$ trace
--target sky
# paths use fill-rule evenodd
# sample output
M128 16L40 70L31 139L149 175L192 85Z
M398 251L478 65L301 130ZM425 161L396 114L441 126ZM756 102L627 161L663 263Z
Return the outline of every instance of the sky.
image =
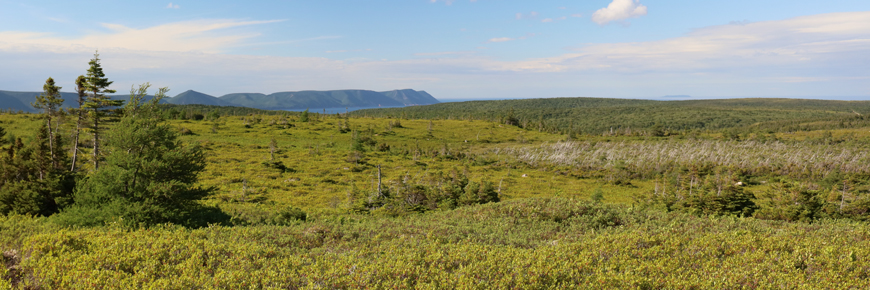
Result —
M96 50L113 89L126 93L133 86L148 82L155 87L169 87L171 96L190 89L216 96L232 93L266 93L307 90L362 89L381 91L409 88L426 91L439 99L490 99L576 97L653 98L685 94L693 98L778 97L870 100L870 0L728 0L532 0L414 0L136 1L103 0L97 1L0 0L0 90L40 91L46 78L52 77L69 92L76 77L85 73Z

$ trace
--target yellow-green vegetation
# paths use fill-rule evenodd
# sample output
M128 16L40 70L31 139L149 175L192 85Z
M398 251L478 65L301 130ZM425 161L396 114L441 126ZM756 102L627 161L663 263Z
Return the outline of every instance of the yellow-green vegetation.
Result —
M564 137L484 121L376 119L372 118L347 118L330 115L313 114L309 122L300 122L298 116L257 116L223 117L214 121L173 120L171 124L188 133L180 138L189 142L198 142L207 149L209 163L200 178L201 185L217 187L217 193L211 201L228 209L252 207L256 210L292 206L313 209L343 208L356 195L376 192L379 164L383 188L389 188L408 180L421 184L430 184L435 176L461 174L475 181L485 180L493 183L506 199L539 196L588 197L596 187L603 186L606 191L620 191L620 196L607 197L607 201L629 201L632 193L638 193L637 188L621 188L600 183L596 180L578 179L563 173L544 170L519 162L512 156L490 153L495 148L557 142ZM364 143L362 153L353 150L353 134L358 134ZM270 164L279 163L287 168L276 168Z
M788 132L755 133L735 137L717 132L675 133L670 136L602 135L562 135L508 124L479 120L379 118L282 112L238 116L188 112L185 120L173 119L166 121L185 149L198 144L205 154L205 165L195 184L213 191L199 202L203 209L217 209L230 218L201 228L167 224L137 227L118 219L96 227L65 226L58 217L0 216L1 288L45 289L154 288L160 289L373 288L636 288L640 289L801 288L865 288L870 282L870 230L865 223L869 206L866 128ZM36 114L0 115L6 143L31 142L44 119Z
M780 288L791 289L863 289L868 285L870 250L866 223L844 221L807 224L728 217L704 217L560 199L531 198L464 207L455 210L396 218L349 215L338 216L312 215L308 221L282 226L213 227L192 229L171 226L131 229L110 225L98 228L69 229L22 216L0 217L0 243L5 249L3 255L6 266L3 283L22 289L125 289L129 288L188 289L343 289L374 288L475 289L551 288L688 289Z

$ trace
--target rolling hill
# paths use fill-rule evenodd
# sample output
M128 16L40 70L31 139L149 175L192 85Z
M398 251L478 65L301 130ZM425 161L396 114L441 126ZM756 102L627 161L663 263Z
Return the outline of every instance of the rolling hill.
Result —
M360 107L396 107L433 104L440 102L425 91L417 91L409 89L378 92L367 90L344 90L281 92L273 93L268 95L259 93L234 93L225 95L218 98L206 94L191 90L186 91L172 98L163 99L164 103L180 105L195 105L234 106L270 110L316 109L327 108ZM7 109L11 108L29 112L35 112L34 108L30 105L41 92L24 92L0 91L0 108ZM64 100L63 107L77 107L77 93L64 92L60 94ZM128 100L129 95L110 95L112 99Z
M203 105L226 106L234 106L234 104L228 102L212 96L191 90L188 90L174 97L167 99L167 103L179 105L189 105L196 104Z
M382 92L381 93L393 99L402 103L407 106L414 105L422 105L435 104L440 102L425 91L417 91L410 89L404 89L402 90L397 90Z
M32 112L36 110L28 104L23 103L18 99L2 92L0 92L0 109L5 110L19 111Z
M383 93L367 90L334 90L330 91L313 91L281 92L273 93L268 95L256 93L240 93L224 95L220 99L238 106L275 110L294 109L321 108L360 107L398 107L408 105L404 102L398 100ZM423 101L427 104L438 103L435 99L428 100L416 91L407 90L418 94L408 99L413 102ZM409 91L406 95L412 95ZM398 90L390 92L398 92Z

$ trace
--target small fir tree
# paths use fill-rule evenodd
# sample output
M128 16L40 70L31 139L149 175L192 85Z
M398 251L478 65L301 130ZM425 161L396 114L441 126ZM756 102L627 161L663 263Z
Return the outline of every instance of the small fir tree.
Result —
M197 174L205 168L205 155L199 146L184 144L178 140L176 131L162 120L158 104L168 89L160 89L153 99L143 104L142 100L149 85L145 83L139 90L131 92L131 100L124 108L124 116L107 136L106 145L109 153L104 166L97 170L88 178L79 184L75 193L75 205L61 214L58 219L61 223L77 225L98 225L114 221L129 226L151 225L169 222L190 225L202 225L203 220L196 217L205 209L197 201L210 194L211 189L195 186Z
M93 135L93 149L92 154L94 170L99 169L100 151L100 136L101 132L104 128L102 122L110 118L115 117L110 110L116 107L123 105L123 100L114 100L104 94L117 92L108 88L113 82L106 78L100 63L99 53L95 53L93 58L89 63L90 66L85 77L84 87L89 95L83 107L87 109L90 120L90 128Z
M49 152L54 167L58 166L56 150L61 149L57 141L57 136L56 132L52 130L52 122L54 119L57 123L56 117L63 102L64 101L60 94L61 87L57 86L53 78L49 77L46 81L43 87L44 93L36 97L36 101L32 103L32 107L42 110L47 123L46 129Z

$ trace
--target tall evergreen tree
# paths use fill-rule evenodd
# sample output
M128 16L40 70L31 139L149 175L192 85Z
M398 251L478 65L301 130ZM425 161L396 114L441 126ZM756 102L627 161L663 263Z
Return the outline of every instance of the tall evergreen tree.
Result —
M76 126L73 135L73 142L72 157L70 171L73 172L76 170L76 165L79 149L78 147L80 142L79 139L82 127L84 125L86 110L84 106L86 99L86 93L87 95L85 84L86 80L84 75L80 75L76 80L76 91L78 94L77 102L78 104L78 108L73 108L69 109L70 113L76 115Z
M85 77L85 89L89 94L88 98L83 107L88 108L88 113L90 120L90 126L93 136L93 149L92 154L94 170L99 169L100 151L100 133L104 128L102 123L106 118L113 117L110 110L116 107L123 105L123 100L114 100L104 94L117 92L108 88L113 82L106 78L100 63L99 53L95 53L93 58L89 63L90 66Z
M36 101L30 104L35 108L43 110L47 123L47 140L53 167L58 167L58 158L56 151L60 151L60 146L57 141L57 136L56 132L52 130L52 122L59 113L59 109L64 101L60 94L61 87L56 86L54 79L49 76L43 88L43 94L36 97Z

